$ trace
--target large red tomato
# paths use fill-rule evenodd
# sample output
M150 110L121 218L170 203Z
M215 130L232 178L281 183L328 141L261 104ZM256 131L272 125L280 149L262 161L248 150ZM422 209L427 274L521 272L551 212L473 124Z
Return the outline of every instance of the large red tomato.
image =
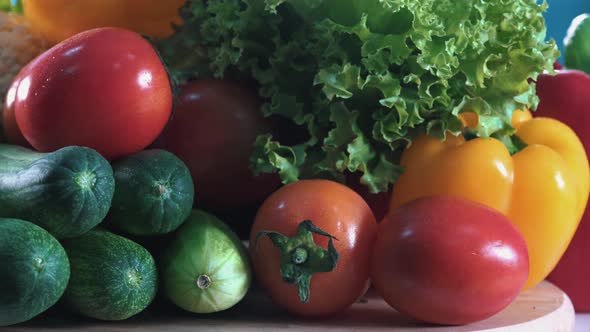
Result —
M499 212L463 198L442 196L435 196L415 200L391 211L379 225L378 236L371 258L371 276L373 284L385 301L400 312L421 321L440 324L466 324L490 317L510 304L522 289L528 276L529 268L528 251L523 237L507 218Z
M275 175L254 176L250 168L250 157L257 136L271 131L271 125L261 112L261 102L254 90L232 81L215 79L203 79L182 85L180 94L176 101L175 111L157 146L172 152L187 164L195 184L195 204L203 208L217 210L238 209L247 207L261 202L281 184Z
M168 120L172 109L172 93L167 73L159 57L151 45L137 33L117 28L99 28L80 33L53 47L35 59L20 72L16 79L16 93L8 94L6 105L14 110L16 121L25 139L37 150L47 152L71 145L87 146L96 150L110 160L134 153L148 146L158 137Z
M318 316L336 313L353 304L365 292L369 278L369 260L378 225L367 203L351 189L341 184L325 180L303 180L285 186L274 193L263 203L258 212L250 236L250 250L256 277L275 303L291 312L306 316Z

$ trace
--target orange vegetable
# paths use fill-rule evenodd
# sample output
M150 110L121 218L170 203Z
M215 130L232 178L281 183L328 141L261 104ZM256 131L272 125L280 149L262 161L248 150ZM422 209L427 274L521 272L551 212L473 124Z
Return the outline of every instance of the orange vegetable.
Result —
M24 14L30 22L33 29L41 34L52 43L57 43L82 31L94 28L108 26L124 28L153 37L166 37L173 33L172 23L180 24L181 20L177 12L186 0L49 0L28 0L23 3Z

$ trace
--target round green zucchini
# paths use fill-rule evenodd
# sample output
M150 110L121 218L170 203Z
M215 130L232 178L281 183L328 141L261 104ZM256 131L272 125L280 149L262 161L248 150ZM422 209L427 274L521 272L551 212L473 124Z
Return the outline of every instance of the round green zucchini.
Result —
M97 228L79 237L63 241L63 245L67 252L71 266L71 275L69 284L64 295L64 303L73 311L85 316L102 320L123 320L142 312L153 300L157 291L157 272L154 259L148 251L138 244L128 239L101 229Z
M31 319L51 307L60 299L66 288L70 275L70 266L65 250L56 239L43 229L29 222L18 219L0 218L0 326L4 326L21 323Z
M20 218L37 224L59 239L75 237L85 233L103 221L110 207L114 191L114 180L111 165L97 152L89 148L75 146L63 148L51 153L40 153L19 146L0 144L0 217Z
M154 149L139 152L113 163L113 167L115 182L115 191L111 209L108 217L109 223L119 230L136 236L153 236L165 234L176 230L185 220L189 215L192 209L194 197L194 190L192 178L187 167L181 160L171 153L164 150Z

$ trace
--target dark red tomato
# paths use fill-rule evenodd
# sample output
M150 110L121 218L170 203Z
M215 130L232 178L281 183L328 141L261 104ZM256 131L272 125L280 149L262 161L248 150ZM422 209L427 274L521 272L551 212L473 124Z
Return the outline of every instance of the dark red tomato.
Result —
M368 187L360 182L361 174L359 173L355 173L351 174L347 174L347 185L360 195L368 204L372 210L378 223L384 218L388 211L391 203L391 197L392 193L391 190L388 192L384 192L375 194L370 192Z
M172 93L167 73L153 47L137 33L117 28L99 28L80 33L53 47L35 59L20 72L15 94L5 103L12 105L18 126L26 140L38 151L51 151L70 145L86 146L95 149L109 159L113 159L134 153L148 146L158 137L170 117L172 105Z
M378 238L372 252L371 267L371 276L373 284L384 300L401 313L418 320L432 323L450 325L466 324L488 318L500 311L511 303L519 293L527 280L529 268L528 251L523 237L505 216L495 210L462 198L439 196L415 200L389 213L379 226Z
M250 236L250 250L256 277L275 303L295 314L306 316L319 316L337 313L353 304L366 290L369 278L369 261L378 226L370 209L364 200L350 188L335 182L324 180L302 180L285 186L274 193L265 201L258 211ZM330 241L338 256L337 260L330 249ZM274 233L260 237L258 244L256 238L269 231ZM308 222L312 223L317 229L311 229ZM326 233L319 235L318 229ZM331 240L327 234L336 238Z
M262 201L281 184L275 175L254 176L249 167L254 143L258 135L270 132L271 126L261 112L261 102L254 91L229 80L205 79L188 83L181 88L181 92L176 102L175 111L157 146L172 152L187 164L195 184L195 202L199 207L221 210L242 208Z

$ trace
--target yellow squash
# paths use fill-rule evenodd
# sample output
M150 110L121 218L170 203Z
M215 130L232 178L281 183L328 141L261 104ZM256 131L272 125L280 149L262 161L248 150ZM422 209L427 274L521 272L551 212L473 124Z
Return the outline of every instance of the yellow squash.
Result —
M512 155L505 144L494 138L475 138L467 141L463 136L450 136L444 141L425 136L415 140L402 156L401 165L406 169L394 186L391 210L413 199L431 195L450 195L464 197L496 209L507 215L524 236L529 250L530 272L525 288L533 287L548 275L561 258L576 230L588 200L590 178L588 162L583 145L571 129L559 121L547 118L530 119L530 112L521 112L513 119L514 125L518 129L516 135L527 145ZM473 124L473 119L464 122Z

